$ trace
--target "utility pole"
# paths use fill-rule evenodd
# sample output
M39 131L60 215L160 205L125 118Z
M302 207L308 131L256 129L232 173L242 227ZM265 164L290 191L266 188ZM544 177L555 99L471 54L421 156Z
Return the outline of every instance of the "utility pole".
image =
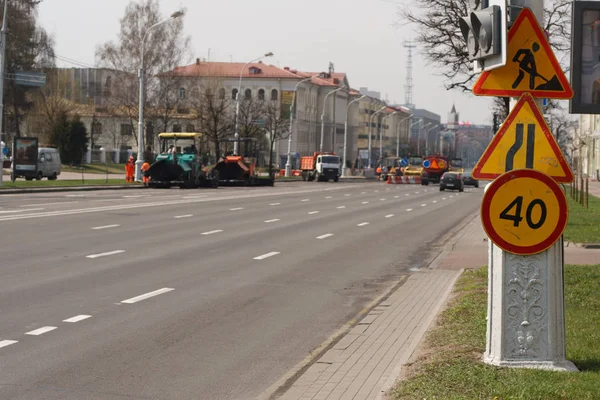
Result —
M5 66L6 44L6 25L8 6L8 0L4 0L4 4L3 21L0 36L0 108L0 142L2 141L2 137L4 130L4 115L3 102L4 86L5 72L4 74ZM4 146L6 146L5 142L3 145L0 145L0 185L2 185L3 181Z

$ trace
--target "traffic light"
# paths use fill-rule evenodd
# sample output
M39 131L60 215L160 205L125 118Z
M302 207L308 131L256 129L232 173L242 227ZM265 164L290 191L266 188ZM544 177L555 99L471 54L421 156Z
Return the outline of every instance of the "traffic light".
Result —
M470 12L469 16L460 18L459 23L460 28L467 45L469 60L474 62L474 72L488 71L506 65L507 37L507 7L506 0L469 0Z

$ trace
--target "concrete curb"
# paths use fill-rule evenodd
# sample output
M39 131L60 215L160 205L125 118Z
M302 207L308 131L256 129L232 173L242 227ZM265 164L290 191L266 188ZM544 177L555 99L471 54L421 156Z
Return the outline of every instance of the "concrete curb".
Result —
M67 186L63 187L34 188L26 188L4 189L0 189L0 195L13 194L40 193L62 192L75 191L83 191L106 190L114 190L137 189L145 189L146 187L139 185L130 186L130 185L109 186L105 186L99 185L97 186L91 185L89 186L75 186L71 187Z

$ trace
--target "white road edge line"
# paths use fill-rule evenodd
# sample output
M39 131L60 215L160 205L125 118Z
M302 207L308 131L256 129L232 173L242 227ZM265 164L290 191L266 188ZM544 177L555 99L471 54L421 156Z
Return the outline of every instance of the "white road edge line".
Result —
M201 233L203 235L209 235L223 232L223 230L212 230L214 231L210 231Z
M118 254L126 252L124 251L126 250L117 250L113 251L104 253L94 254L86 256L86 258L90 258L91 259Z
M270 206L274 206L279 205L282 203L271 203Z
M113 228L121 226L118 224L112 224L114 225L109 225L93 227L90 229L94 230L97 230Z
M193 214L184 214L186 215L182 215L174 216L174 219L188 218L193 216Z
M320 212L318 211L311 211L307 213L310 215L318 214Z
M18 343L18 341L14 340L4 340L0 341L0 348L6 347L16 343Z
M369 222L365 222L357 224L357 226L361 227L364 226L369 225Z
M235 211L242 210L245 208L241 207L236 207L238 208L231 208L230 211Z
M333 236L333 234L329 233L316 237L316 239L323 239Z
M49 326L45 326L29 332L25 333L27 335L38 336L43 334L54 330L58 328L57 327Z
M385 216L385 218L389 218L394 217L394 214L389 214Z
M79 315L63 320L63 322L75 323L93 317L90 315Z
M1 214L25 212L34 211L45 210L45 208L27 208L29 209L12 210L0 211Z
M158 290L144 294L128 299L121 301L121 303L123 303L132 304L146 299L166 293L175 290L172 288L163 288Z
M261 260L277 255L281 253L279 252L270 252L256 257L254 257L254 260Z
M280 221L280 219L269 219L271 220L266 220L263 222L268 223Z

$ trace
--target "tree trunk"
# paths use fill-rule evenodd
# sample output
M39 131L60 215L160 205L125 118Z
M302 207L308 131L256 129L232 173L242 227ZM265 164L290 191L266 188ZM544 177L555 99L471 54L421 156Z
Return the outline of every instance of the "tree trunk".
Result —
M275 140L274 141L275 135L272 135L270 139L269 163L268 170L269 175L270 177L272 173L272 169L273 161L272 159L273 155L273 151Z
M220 144L218 139L214 139L215 150L216 162L218 162L220 158L220 148L219 144Z
M15 137L20 137L20 128L19 113L19 109L17 103L16 96L13 96L13 104L15 131Z

